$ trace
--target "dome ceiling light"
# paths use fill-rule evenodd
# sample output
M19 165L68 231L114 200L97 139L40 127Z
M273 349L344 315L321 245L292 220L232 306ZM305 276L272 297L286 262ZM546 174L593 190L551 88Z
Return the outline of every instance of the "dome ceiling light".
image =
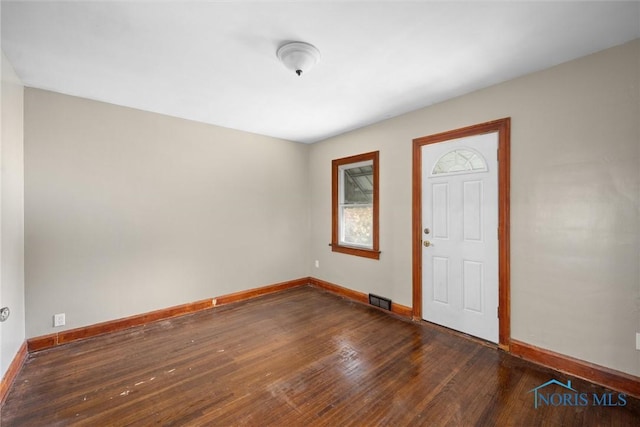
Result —
M303 72L308 72L313 66L319 62L320 58L320 52L316 47L308 43L302 42L289 42L279 47L277 51L277 55L281 62L289 69L295 72L299 76L301 76Z

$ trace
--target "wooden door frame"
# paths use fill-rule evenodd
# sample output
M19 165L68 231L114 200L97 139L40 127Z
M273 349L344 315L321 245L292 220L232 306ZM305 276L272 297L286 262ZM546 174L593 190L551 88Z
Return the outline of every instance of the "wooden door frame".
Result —
M498 306L499 328L499 347L507 351L510 349L510 117L496 120L414 139L413 144L412 223L413 285L412 300L412 316L414 320L422 320L422 149L424 145L477 135L498 132L498 257L499 289Z

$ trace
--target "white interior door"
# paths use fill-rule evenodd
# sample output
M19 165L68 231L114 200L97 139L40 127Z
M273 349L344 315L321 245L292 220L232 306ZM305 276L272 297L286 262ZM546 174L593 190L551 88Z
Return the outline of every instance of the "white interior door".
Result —
M422 295L423 319L493 342L498 343L499 322L498 317L499 278L498 271L498 205L497 158L498 132L424 145L422 149Z

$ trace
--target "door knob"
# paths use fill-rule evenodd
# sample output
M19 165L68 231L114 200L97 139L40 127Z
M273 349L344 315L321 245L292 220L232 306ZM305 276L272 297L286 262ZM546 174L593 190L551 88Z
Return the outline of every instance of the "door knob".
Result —
M427 247L431 246L431 242L427 240L425 240L424 242L423 240L423 244L426 248Z

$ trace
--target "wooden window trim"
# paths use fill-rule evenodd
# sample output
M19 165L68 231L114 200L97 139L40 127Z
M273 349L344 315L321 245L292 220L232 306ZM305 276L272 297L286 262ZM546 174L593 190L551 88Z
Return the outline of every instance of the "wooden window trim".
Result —
M380 256L379 243L379 151L366 153L333 160L332 163L332 236L331 243L332 251L342 253L374 259L378 260ZM373 161L373 242L372 249L341 245L339 238L339 168L344 165L361 162L364 161Z

